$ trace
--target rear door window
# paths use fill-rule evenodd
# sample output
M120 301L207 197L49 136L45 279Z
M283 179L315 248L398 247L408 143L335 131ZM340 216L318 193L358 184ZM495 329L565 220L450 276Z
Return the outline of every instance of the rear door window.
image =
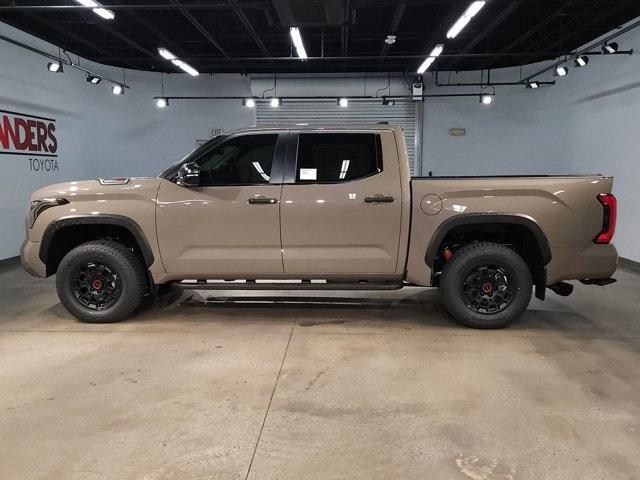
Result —
M296 183L335 183L351 181L374 175L382 171L382 163L381 144L379 135L371 133L299 133L296 175Z

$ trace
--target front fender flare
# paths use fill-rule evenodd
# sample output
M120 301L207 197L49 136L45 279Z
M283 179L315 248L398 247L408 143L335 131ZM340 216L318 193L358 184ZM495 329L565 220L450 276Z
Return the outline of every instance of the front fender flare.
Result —
M108 214L84 216L85 215L63 217L55 221L48 225L42 237L39 253L39 257L46 266L49 254L51 242L56 232L63 228L76 225L112 225L122 227L128 230L134 237L140 249L147 268L153 264L154 260L154 256L145 234L139 225L131 219L125 216Z

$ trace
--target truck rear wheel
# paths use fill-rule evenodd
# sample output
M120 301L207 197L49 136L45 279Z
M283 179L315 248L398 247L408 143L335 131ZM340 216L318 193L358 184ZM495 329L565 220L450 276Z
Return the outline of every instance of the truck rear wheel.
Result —
M517 253L506 246L489 242L478 242L463 247L456 251L452 258L444 267L440 281L440 287L446 309L458 322L469 327L486 329L507 327L525 311L531 298L532 286L531 274L527 265Z
M98 240L82 244L68 252L62 260L57 271L56 285L59 298L65 309L81 321L91 323L107 323L120 321L131 315L141 304L146 289L146 278L142 264L132 251L122 244L107 240Z

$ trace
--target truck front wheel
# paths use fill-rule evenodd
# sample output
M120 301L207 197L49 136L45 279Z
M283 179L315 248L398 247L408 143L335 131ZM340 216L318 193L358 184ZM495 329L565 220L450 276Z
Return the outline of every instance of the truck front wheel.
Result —
M440 287L446 309L457 321L469 327L486 329L506 327L525 311L530 301L532 290L532 280L528 266L516 252L506 246L489 242L476 242L460 248L442 270Z
M81 321L91 323L106 323L120 321L131 315L141 304L147 283L144 269L140 261L130 249L119 243L108 240L97 240L82 244L69 251L62 260L57 271L56 285L59 298L65 309Z

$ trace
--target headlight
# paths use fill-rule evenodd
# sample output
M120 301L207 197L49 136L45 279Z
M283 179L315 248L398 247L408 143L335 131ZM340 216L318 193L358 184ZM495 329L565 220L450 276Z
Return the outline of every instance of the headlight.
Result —
M40 214L49 208L60 205L64 205L69 203L66 199L62 198L46 198L41 200L31 201L30 207L29 224L29 228L33 227L36 220Z

